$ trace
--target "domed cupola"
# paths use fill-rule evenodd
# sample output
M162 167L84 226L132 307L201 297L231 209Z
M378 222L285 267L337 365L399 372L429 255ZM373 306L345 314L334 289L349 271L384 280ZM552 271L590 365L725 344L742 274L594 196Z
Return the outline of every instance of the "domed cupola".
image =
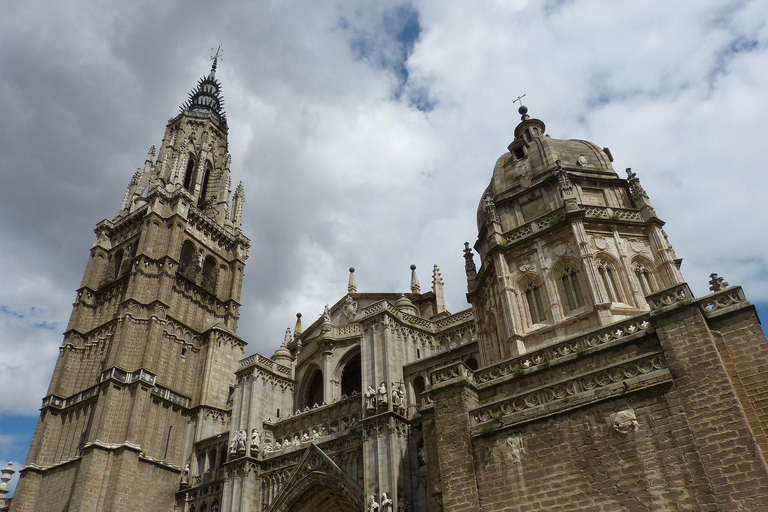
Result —
M545 125L540 119L532 119L528 114L528 109L525 105L521 105L518 110L521 115L521 123L518 124L514 132L515 140L510 145L510 152L517 141L522 141L529 143L534 139L532 138L543 136L545 132Z

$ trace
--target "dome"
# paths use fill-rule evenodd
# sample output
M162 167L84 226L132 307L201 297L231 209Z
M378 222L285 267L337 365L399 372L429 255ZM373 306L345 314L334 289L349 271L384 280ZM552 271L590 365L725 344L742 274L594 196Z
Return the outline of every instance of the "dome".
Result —
M488 195L494 203L525 190L541 179L549 177L557 168L559 161L561 166L571 172L612 178L617 176L612 166L610 153L591 142L580 140L572 140L554 139L544 134L544 123L535 119L525 119L529 116L523 114L523 120L515 130L515 139L509 146L509 151L500 156L495 165L491 182L482 195L477 212L478 229L481 230L485 220L485 209Z

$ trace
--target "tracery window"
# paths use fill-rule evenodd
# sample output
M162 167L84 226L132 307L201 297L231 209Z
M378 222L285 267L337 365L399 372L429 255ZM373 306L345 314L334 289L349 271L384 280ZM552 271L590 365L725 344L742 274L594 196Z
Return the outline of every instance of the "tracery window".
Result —
M584 306L584 301L577 270L569 266L565 266L561 272L561 283L562 283L565 302L569 311L572 311L580 308Z
M192 179L195 163L194 158L192 154L189 154L188 161L186 171L184 176L183 185L185 189L191 191Z
M598 271L600 275L603 287L607 297L610 302L621 302L621 297L619 291L620 289L617 283L614 269L610 264L603 260L598 260L597 265Z
M651 272L643 265L639 263L635 263L633 266L633 271L635 275L640 286L642 292L644 296L650 295L654 291L653 280L652 282Z
M532 324L543 323L547 320L546 319L544 304L541 293L541 284L538 280L532 279L526 285L525 295L531 321Z

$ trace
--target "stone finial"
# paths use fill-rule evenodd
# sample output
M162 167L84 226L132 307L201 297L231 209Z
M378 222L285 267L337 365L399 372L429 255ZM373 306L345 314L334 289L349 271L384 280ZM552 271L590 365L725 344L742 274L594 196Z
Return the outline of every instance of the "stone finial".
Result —
M648 199L648 195L640 183L639 179L637 177L636 173L632 172L631 168L627 168L626 170L631 196L635 200L642 198Z
M465 242L464 246L465 270L468 280L476 279L477 274L477 270L473 258L473 254L468 242Z
M350 273L348 281L348 293L356 293L357 291L357 287L355 278L354 274L355 270L354 267L350 267L349 270Z
M729 283L724 281L724 277L719 277L717 273L712 273L710 276L709 286L710 284L710 291L717 292L722 290L728 287Z
M302 326L301 319L302 315L300 312L296 314L296 318L297 318L294 329L294 338L295 338L299 337L302 333Z
M492 197L490 193L487 193L484 199L484 209L486 222L491 222L496 223L500 222L500 220L496 210L495 204Z
M563 197L573 192L574 188L573 184L570 179L566 170L562 168L562 162L557 159L556 163L558 170L558 187L560 192Z
M287 346L291 341L292 339L292 334L291 329L289 326L286 330L285 336L283 341L282 344L283 347Z
M416 294L420 294L421 292L420 284L416 272L416 264L410 265L411 273L411 277L410 284L411 292Z
M151 162L154 161L156 153L156 146L152 145L149 150L148 152L147 161Z
M12 477L12 475L17 472L12 468L13 464L12 462L8 462L7 466L1 470L2 476L0 476L0 505L5 505L4 501L7 494L9 492L7 484Z
M443 280L439 269L436 263L433 268L432 289L435 295L436 299L436 313L438 314L446 311L445 304L445 300L443 284Z

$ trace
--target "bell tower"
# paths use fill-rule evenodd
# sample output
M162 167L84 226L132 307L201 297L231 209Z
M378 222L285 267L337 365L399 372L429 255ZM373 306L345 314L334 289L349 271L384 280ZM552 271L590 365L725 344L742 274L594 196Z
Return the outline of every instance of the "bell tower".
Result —
M228 393L239 359L245 355L245 342L236 335L243 272L251 241L240 231L245 195L241 183L231 195L227 122L214 58L210 73L198 83L176 117L169 121L159 151L152 147L143 166L133 175L116 218L97 223L96 234L47 394L43 399L40 417L12 505L14 511L91 511L172 510L181 474L194 441L229 431Z

